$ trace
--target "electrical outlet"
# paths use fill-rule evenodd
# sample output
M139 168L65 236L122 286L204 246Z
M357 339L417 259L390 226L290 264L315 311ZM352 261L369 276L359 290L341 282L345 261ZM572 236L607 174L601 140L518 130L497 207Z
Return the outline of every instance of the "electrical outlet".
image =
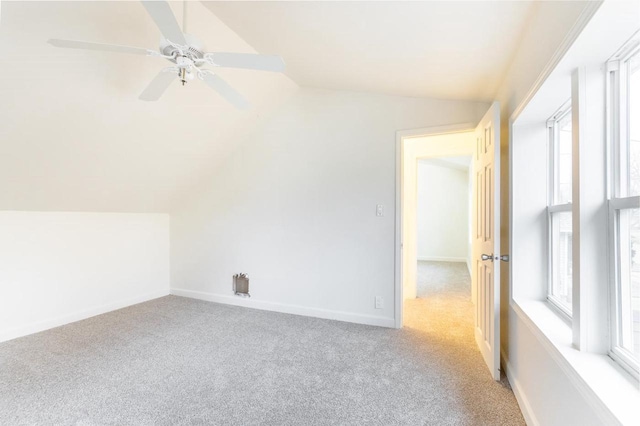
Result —
M379 217L383 217L384 215L384 205L379 204L377 205L376 206L376 216Z
M384 301L382 297L378 296L376 296L375 299L375 309L383 309L384 307Z

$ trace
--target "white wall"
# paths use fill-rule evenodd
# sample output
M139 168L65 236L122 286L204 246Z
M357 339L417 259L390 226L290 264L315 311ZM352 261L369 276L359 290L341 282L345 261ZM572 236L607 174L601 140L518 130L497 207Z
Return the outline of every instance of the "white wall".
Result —
M467 261L468 253L469 213L469 171L419 159L417 167L417 260Z
M510 326L510 337L515 342L510 350L507 368L510 383L518 400L528 426L556 426L569 425L600 426L604 424L597 414L592 404L582 393L572 377L570 378L565 370L560 367L556 359L542 342L522 320L514 313L514 320Z
M169 216L165 214L84 213L0 211L0 342L168 294L169 286Z
M395 139L397 130L460 123L477 122L486 108L484 103L433 100L324 90L302 89L220 166L212 170L212 176L173 207L171 237L172 252L171 277L172 293L268 309L388 326L394 326ZM251 278L250 300L231 296L232 274L247 272ZM374 309L374 296L381 296L385 302L384 309ZM376 204L384 205L385 217L376 217Z

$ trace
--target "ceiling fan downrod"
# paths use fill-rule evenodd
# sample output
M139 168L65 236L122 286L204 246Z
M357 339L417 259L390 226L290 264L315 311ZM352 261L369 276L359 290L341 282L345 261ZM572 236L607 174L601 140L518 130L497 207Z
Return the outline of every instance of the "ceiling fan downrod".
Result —
M193 80L194 76L192 70L195 65L192 59L188 57L183 55L183 56L176 56L176 62L179 68L179 72L178 74L183 87L189 80Z

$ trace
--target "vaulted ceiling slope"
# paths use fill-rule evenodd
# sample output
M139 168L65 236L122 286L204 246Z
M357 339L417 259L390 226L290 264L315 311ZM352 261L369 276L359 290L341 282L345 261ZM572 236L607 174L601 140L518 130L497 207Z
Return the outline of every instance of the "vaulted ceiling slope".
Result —
M172 195L186 186L233 147L232 143L253 128L258 119L296 90L298 86L282 74L222 68L218 73L253 105L249 111L238 111L198 80L183 87L176 81L158 102L142 102L137 97L161 69L169 65L164 59L114 53L55 48L46 42L50 38L81 40L157 49L161 34L140 2L3 2L0 26L0 210L33 210L163 212L169 211ZM256 52L199 2L189 2L188 29L201 39L209 51ZM182 23L182 2L171 3L178 22Z
M531 2L328 2L188 3L188 31L197 35L208 50L281 54L287 64L287 75L221 68L219 73L254 106L246 112L235 109L200 82L171 86L158 103L138 101L138 95L166 63L162 58L56 48L46 43L49 38L83 40L156 49L161 35L140 2L3 2L0 26L0 210L31 210L168 212L177 194L195 185L271 112L298 90L298 85L419 97L478 100L490 100L512 54L531 7ZM182 2L172 2L177 21L182 23Z
M509 65L533 8L533 1L483 1L461 2L456 1L316 2L206 2L206 6L259 52L279 52L288 64L287 74L300 86L344 90L366 91L406 96L483 101L491 101Z

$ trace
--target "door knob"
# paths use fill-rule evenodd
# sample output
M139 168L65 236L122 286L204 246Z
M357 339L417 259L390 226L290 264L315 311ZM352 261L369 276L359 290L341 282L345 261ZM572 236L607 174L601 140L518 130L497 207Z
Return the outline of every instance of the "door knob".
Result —
M494 259L493 254L490 255L484 254L481 255L481 260L486 261L486 260L490 260L493 261Z

